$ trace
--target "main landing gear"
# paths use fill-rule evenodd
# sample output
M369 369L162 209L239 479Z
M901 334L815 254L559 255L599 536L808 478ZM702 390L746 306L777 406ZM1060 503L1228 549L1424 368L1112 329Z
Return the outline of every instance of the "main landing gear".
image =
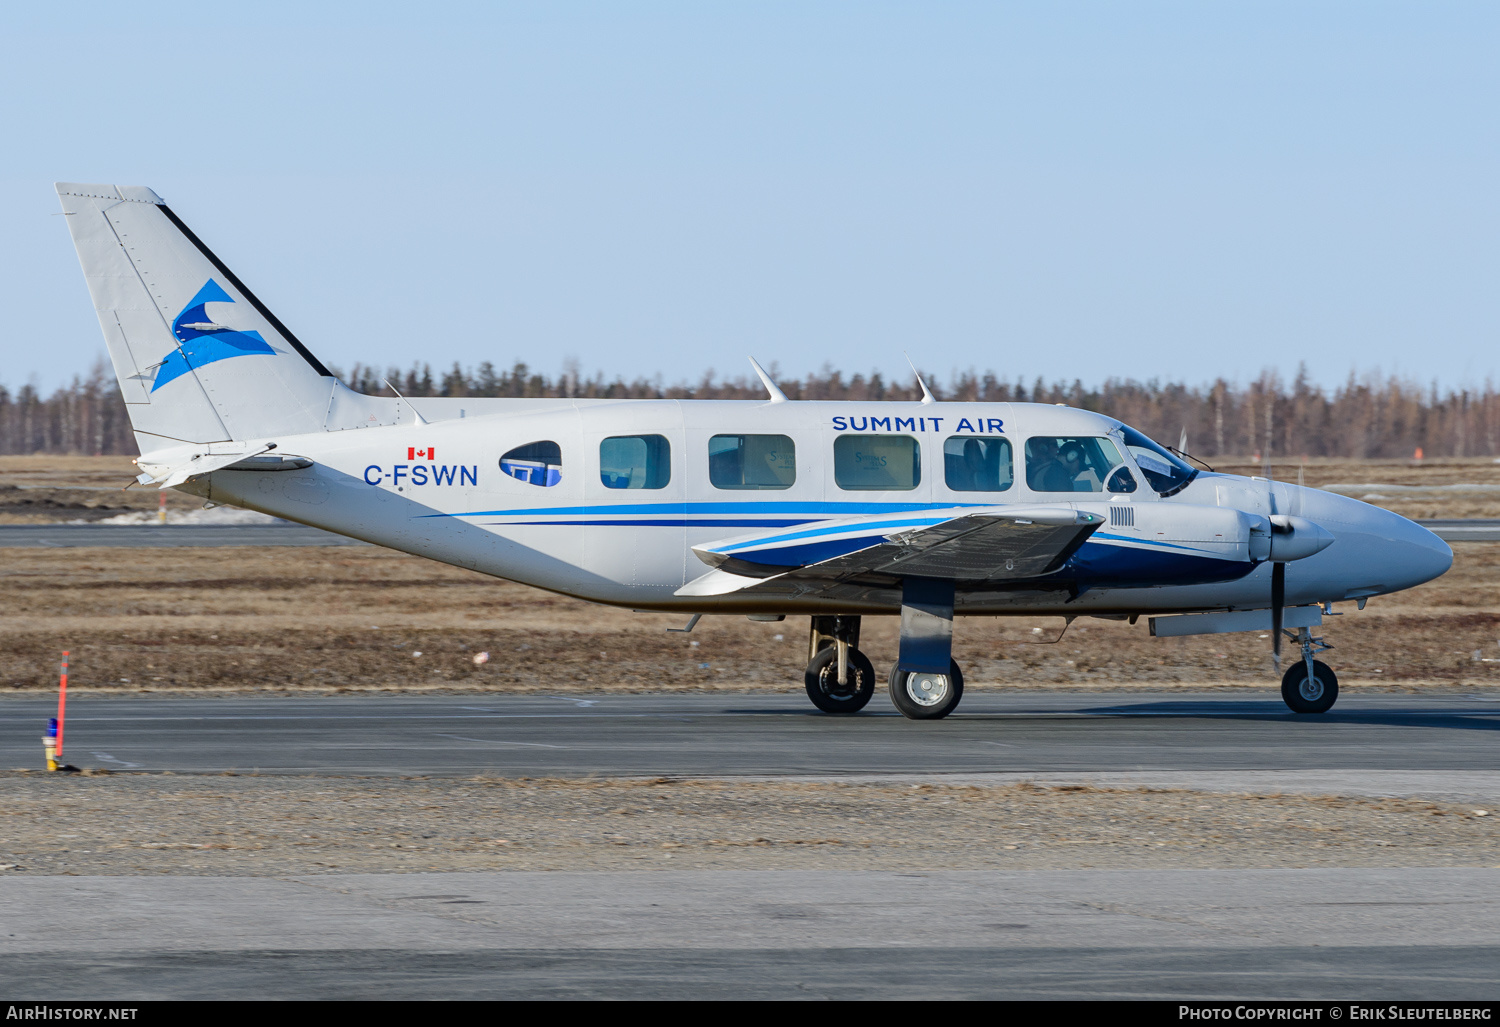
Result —
M892 667L888 683L889 694L893 703L902 714L911 719L940 719L952 712L962 698L963 680L961 671L956 662L950 659L947 674L916 670L903 670L899 664Z
M859 616L815 616L811 618L810 659L805 675L805 685L808 696L819 709L827 713L842 714L857 712L865 706L873 695L875 676L873 665L858 648L860 621Z
M951 656L954 583L933 579L907 579L903 582L900 652L887 680L891 701L902 714L911 719L942 719L954 710L963 696L963 673ZM874 671L870 662L858 649L860 618L856 616L816 616L811 619L810 658L805 677L806 691L818 709L831 713L852 713L862 709L873 695Z
M1309 629L1303 626L1295 635L1288 631L1288 636L1300 645L1303 657L1293 664L1283 676L1281 690L1284 701L1293 712L1303 714L1324 713L1333 706L1338 696L1338 682L1335 673L1329 666L1312 658L1314 653L1330 647L1322 639L1313 638Z

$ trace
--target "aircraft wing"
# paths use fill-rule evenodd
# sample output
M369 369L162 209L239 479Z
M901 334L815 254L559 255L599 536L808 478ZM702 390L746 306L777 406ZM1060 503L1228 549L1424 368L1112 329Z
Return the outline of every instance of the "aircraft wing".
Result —
M693 547L696 554L715 569L675 592L680 596L705 596L738 593L785 596L836 595L851 597L899 588L901 578L918 577L954 580L962 591L1039 578L1058 569L1103 522L1103 517L1061 506L965 508L840 519L790 529L782 528Z

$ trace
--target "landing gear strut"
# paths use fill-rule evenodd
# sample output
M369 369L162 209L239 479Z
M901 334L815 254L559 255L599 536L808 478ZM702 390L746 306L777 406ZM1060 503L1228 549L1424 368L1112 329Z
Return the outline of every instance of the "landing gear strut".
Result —
M955 590L952 580L909 578L903 580L899 657L889 676L888 687L892 702L903 715L911 719L941 719L954 711L962 697L963 679L959 667L951 657L952 625Z
M1331 668L1312 657L1314 653L1330 648L1321 638L1313 638L1308 627L1301 627L1294 636L1289 631L1287 635L1300 645L1302 657L1289 668L1282 680L1282 695L1286 704L1293 712L1305 714L1324 713L1333 706L1338 696L1337 677Z
M847 714L857 712L865 706L873 695L875 676L873 665L858 648L860 621L859 616L813 616L811 620L810 659L805 675L805 687L810 700L822 711L835 714Z

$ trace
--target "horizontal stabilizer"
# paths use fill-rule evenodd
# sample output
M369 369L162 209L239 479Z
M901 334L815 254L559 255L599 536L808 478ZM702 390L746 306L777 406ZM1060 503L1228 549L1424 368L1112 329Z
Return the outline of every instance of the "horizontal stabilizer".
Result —
M142 472L136 480L141 484L154 484L163 489L182 484L191 478L229 467L270 451L275 446L228 443L206 447L177 447L166 450L159 450L138 459L136 463Z

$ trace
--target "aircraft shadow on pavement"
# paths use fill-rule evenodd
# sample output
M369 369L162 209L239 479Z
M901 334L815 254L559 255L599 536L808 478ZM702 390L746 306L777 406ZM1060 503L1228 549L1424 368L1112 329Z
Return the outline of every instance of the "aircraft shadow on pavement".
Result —
M1423 708L1396 710L1336 710L1316 715L1295 714L1277 699L1251 702L1171 701L1083 708L1076 711L1075 715L1118 717L1177 719L1197 717L1225 720L1245 720L1306 723L1311 724L1342 724L1411 727L1418 726L1493 731L1500 730L1500 710L1461 712L1446 708Z
M1359 726L1419 727L1500 732L1500 710L1461 712L1446 708L1332 711L1318 715L1293 714L1280 700L1248 701L1165 701L1059 710L1054 708L1020 708L1003 711L965 712L962 707L949 718L932 724L1016 721L1014 720L1061 722L1094 719L1184 720L1199 719L1328 725L1343 724ZM869 708L852 715L833 717L810 708L724 708L721 713L727 715L763 717L793 717L837 723L856 723L873 718L902 720L896 709Z

